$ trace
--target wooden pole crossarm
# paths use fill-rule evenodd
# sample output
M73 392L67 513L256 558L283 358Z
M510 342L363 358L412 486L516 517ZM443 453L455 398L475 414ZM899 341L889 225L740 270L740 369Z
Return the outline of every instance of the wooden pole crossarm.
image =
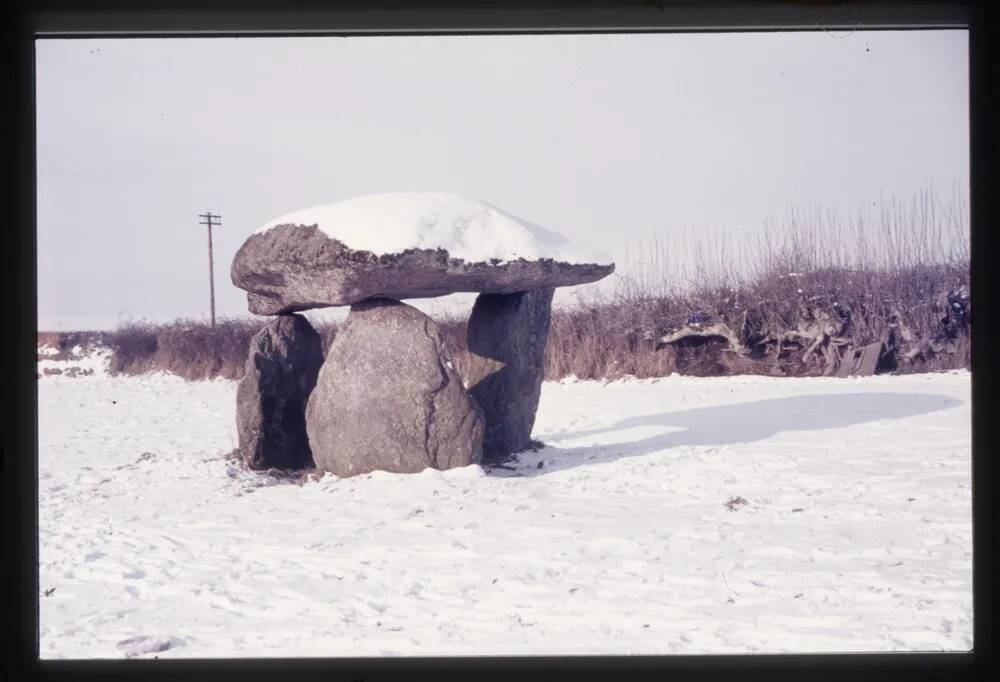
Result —
M210 212L203 214L199 214L199 218L205 218L199 224L208 226L208 245L210 288L210 304L211 326L215 328L215 311L214 288L214 271L213 252L212 227L221 226L221 215L217 215Z

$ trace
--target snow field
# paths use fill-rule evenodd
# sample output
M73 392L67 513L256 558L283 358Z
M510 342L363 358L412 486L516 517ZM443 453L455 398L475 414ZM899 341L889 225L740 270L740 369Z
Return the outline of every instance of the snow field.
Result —
M847 379L698 378L545 383L535 433L549 447L522 455L514 471L473 467L405 476L379 472L347 480L330 476L300 484L244 470L224 458L235 446L235 381L190 382L165 374L129 378L47 376L39 380L40 613L42 658L526 655L968 650L972 639L969 373Z

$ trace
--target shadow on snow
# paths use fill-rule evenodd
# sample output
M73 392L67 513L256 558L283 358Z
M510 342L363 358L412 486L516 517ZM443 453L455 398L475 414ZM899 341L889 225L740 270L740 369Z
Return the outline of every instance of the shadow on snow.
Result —
M626 418L610 426L568 433L540 434L543 440L552 440L530 463L523 461L529 453L520 453L523 462L515 469L522 476L535 476L580 466L614 461L622 458L640 456L680 446L722 446L762 440L782 432L797 431L815 432L884 420L896 420L930 413L959 406L962 402L943 395L904 393L856 393L811 395L753 401ZM558 447L559 442L613 434L618 431L643 427L671 428L670 432L623 442L600 438L601 443L575 447ZM539 459L545 459L544 467L537 470L536 465ZM823 441L823 433L815 433L817 444Z

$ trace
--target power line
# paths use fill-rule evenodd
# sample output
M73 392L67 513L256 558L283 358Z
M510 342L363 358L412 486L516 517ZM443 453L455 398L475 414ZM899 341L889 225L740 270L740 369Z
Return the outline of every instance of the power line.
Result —
M214 275L213 254L212 231L212 226L221 226L221 215L219 215L209 212L205 214L199 214L199 217L204 219L198 224L207 225L208 229L208 243L210 295L211 323L213 329L215 326L215 310L214 287Z

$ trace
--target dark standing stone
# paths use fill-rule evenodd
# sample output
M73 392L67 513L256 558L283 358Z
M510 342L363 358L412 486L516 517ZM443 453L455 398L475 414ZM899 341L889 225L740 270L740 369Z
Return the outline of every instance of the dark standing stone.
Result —
M311 465L312 458L306 433L304 413L307 400L314 386L323 359L321 338L305 318L298 315L280 315L252 338L244 376L237 389L237 424L240 457L252 469L298 469Z
M471 368L467 377L467 383L473 396L482 408L486 419L486 431L484 439L484 460L491 462L501 461L511 454L528 448L539 400L544 371L543 363L554 289L548 288L510 294L481 294L476 300L468 325L467 337Z
M316 467L343 477L379 470L400 473L416 473L428 467L444 469L469 465L481 461L484 423L481 409L464 388L446 350L438 325L417 309L392 299L371 299L353 305L346 321L336 335L306 408L306 427Z

